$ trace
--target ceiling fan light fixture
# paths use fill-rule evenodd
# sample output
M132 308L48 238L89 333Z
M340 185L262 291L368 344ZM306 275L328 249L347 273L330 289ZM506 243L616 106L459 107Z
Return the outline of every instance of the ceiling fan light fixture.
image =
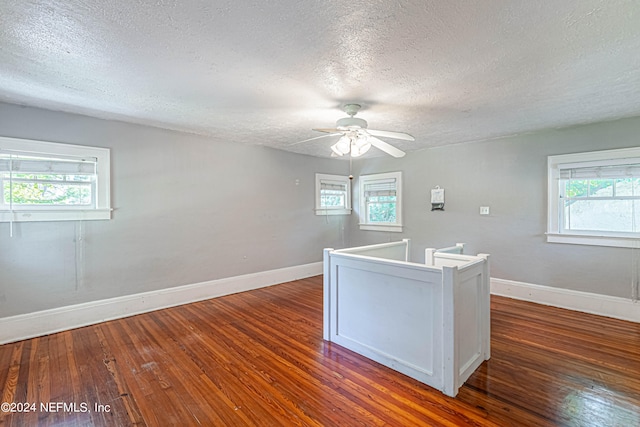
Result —
M330 147L333 153L334 153L338 156L342 156L347 153L343 153L338 147L338 142Z
M347 135L343 135L337 142L334 146L341 152L341 156L343 154L348 154L351 148L351 140Z
M360 157L363 153L358 148L354 146L351 151L351 157L355 158Z
M360 137L352 141L351 150L351 157L358 157L366 153L371 147L371 143L364 137Z
M354 138L354 144L360 149L361 149L367 145L371 145L369 141L368 140L368 136L366 135L361 135L356 138Z

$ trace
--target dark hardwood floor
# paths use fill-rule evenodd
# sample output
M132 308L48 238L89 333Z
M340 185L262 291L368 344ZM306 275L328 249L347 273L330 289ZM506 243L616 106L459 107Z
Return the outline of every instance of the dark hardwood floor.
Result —
M0 411L0 426L127 426L247 426L337 426L462 426L466 425L531 426L640 426L640 325L492 296L492 357L473 374L455 399L338 346L322 341L322 277L316 277L127 318L20 342L0 346L0 401L12 403L9 409L21 412Z

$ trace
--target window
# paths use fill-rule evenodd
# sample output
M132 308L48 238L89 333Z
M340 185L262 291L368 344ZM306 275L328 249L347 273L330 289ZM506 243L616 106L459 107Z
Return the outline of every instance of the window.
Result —
M0 137L0 221L42 221L110 219L110 153L108 149L20 139Z
M552 156L548 157L548 226L547 241L551 242L624 247L640 247L640 147L634 148Z
M316 215L342 215L351 213L351 186L350 179L345 176L322 174L316 174L316 207L315 209Z
M401 172L394 172L381 174L360 176L360 181L359 193L360 201L360 230L366 230L402 232L401 209Z

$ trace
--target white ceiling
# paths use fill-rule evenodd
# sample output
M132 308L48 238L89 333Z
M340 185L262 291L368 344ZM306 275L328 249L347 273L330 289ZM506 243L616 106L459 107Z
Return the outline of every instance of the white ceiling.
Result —
M415 136L416 142L386 140L407 151L454 143L479 141L513 134L640 115L640 0L399 1L225 0L212 1L162 0L1 0L0 5L0 101L127 121L212 136L223 141L265 145L312 155L329 156L332 137L295 145L290 143L320 135L310 129L331 126L344 115L341 105L354 102L364 105L358 116L367 120L373 129L404 131Z

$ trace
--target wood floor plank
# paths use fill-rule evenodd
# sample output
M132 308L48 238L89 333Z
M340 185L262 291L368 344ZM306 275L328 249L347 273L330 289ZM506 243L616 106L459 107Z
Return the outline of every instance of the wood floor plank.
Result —
M90 411L53 410L17 413L0 412L0 426L42 425L145 426L324 426L342 425L383 426L531 426L640 425L640 325L496 296L491 300L492 356L468 380L455 399L337 345L322 340L322 277L314 277L46 336L0 346L0 389L3 401L45 403L90 404ZM93 406L97 404L110 409L98 411Z
M119 366L112 352L103 330L103 325L97 325L92 328L92 333L86 333L88 341L87 350L94 350L97 357L102 357L102 361L106 369L92 369L88 366L86 371L91 373L94 377L93 383L96 387L96 399L94 402L98 404L109 405L110 412L105 411L101 412L99 418L109 419L119 414L118 422L134 426L144 426L145 424L128 385L123 379L119 370ZM92 358L88 353L86 359L88 363L92 363ZM102 387L107 383L110 387ZM117 410L121 404L122 410Z
M287 318L279 315L277 319L273 319L268 326L246 332L247 336L262 337L263 341L271 344L270 349L274 354L278 354L285 358L294 361L308 361L312 354L297 353L296 347L300 346L300 340L289 341L287 335L278 331L287 330ZM387 407L377 407L376 413L389 413L394 414L396 422L400 422L398 414L406 414L402 411L398 411L398 407L388 408L393 406L389 398L390 392L371 381L362 380L363 376L356 379L339 375L341 384L333 384L334 391L344 387L344 382L348 383L350 389L355 391L349 395L349 401L353 403L361 398L368 399L370 404L374 403L375 392L379 392L385 396L381 401L385 403ZM456 418L452 420L451 412L448 408L439 410L434 406L431 411L423 410L418 419L424 420L429 419L431 425L460 425L460 420ZM341 368L345 365L345 358L339 363L333 364L331 374L323 378L325 382L334 383L336 372L345 371ZM262 319L266 318L266 314L262 312L261 304L251 304L251 310L240 309L244 313L249 313ZM356 359L360 361L360 356L339 347L335 346L338 351L350 354ZM323 372L322 366L314 366L312 370L318 372ZM243 326L251 324L251 318L245 317ZM357 361L352 372L358 372ZM318 335L322 332L314 328L314 333ZM277 326L278 322L285 322L285 325ZM375 366L379 369L386 369L379 365ZM466 419L463 424L468 424L470 420ZM416 420L406 420L410 424ZM371 423L378 421L371 419ZM383 422L394 421L388 419ZM272 337L278 338L274 341ZM362 418L362 414L357 418ZM247 298L242 301L246 302Z
M235 413L241 416L246 413L250 414L252 419L263 419L267 421L277 422L277 419L272 419L273 413L290 414L295 419L299 415L284 408L289 403L280 401L273 393L269 392L270 378L256 368L252 360L258 355L251 350L249 357L244 356L242 351L230 343L223 331L215 336L215 342L202 333L197 326L191 330L196 334L198 341L192 345L183 347L183 351L199 366L203 374L208 376L219 387L219 391L226 397L226 402L234 409ZM199 347L203 347L205 351L201 351ZM177 325L182 324L178 320Z

